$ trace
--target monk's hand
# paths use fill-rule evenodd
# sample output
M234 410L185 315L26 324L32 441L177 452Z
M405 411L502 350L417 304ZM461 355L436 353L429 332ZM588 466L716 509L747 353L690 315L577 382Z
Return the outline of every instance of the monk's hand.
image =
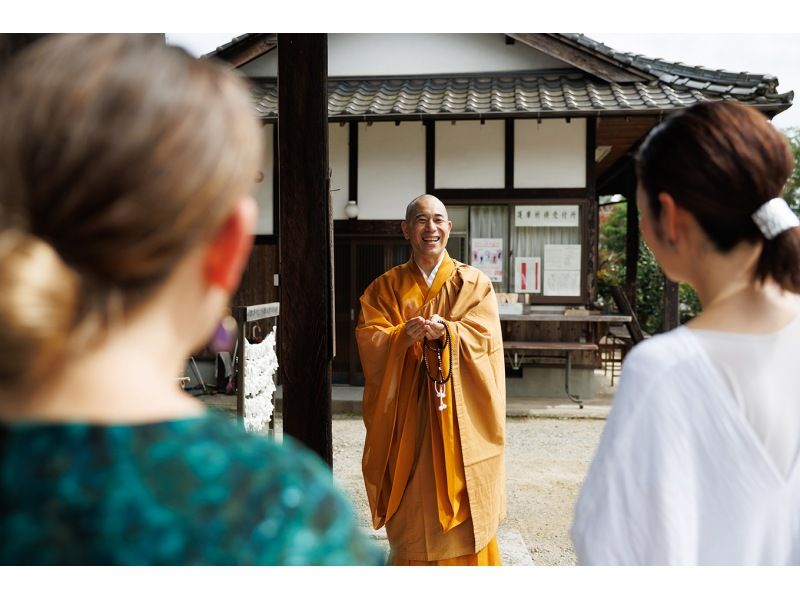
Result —
M426 326L427 320L421 316L417 316L407 321L405 327L405 334L414 342L422 341L426 334Z
M425 337L429 340L436 340L442 337L445 331L445 327L443 323L443 319L437 314L433 314L430 319L426 321L425 330Z

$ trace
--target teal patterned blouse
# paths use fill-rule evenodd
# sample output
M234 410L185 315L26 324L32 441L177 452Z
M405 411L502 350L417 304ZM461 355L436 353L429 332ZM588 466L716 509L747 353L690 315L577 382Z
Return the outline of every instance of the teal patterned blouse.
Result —
M39 424L30 423L0 424L0 564L196 565L382 565L384 554L360 529L348 500L334 487L330 470L314 455L287 438L280 444L248 434L222 415L210 413L203 417L142 425Z

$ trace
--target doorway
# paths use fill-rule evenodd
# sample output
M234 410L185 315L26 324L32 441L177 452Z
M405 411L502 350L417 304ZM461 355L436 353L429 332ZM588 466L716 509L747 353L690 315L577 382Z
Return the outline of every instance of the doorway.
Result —
M405 263L410 258L408 243L402 239L388 239L375 237L349 238L344 237L334 239L336 356L334 356L332 378L334 384L364 385L364 378L354 334L355 327L360 313L359 299L365 290L374 279L395 266Z

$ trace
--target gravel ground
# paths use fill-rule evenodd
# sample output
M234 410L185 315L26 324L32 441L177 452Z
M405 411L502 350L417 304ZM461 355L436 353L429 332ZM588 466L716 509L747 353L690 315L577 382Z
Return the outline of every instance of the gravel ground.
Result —
M521 537L535 565L573 565L575 558L569 536L575 500L600 438L612 392L604 376L597 374L597 399L579 412L568 402L561 401L546 406L540 401L509 401L509 413L538 416L508 417L506 431L507 516L498 535L502 555L504 538L513 539ZM351 499L362 526L372 531L361 471L361 459L365 434L365 429L360 415L334 415L332 424L334 471L335 480ZM208 404L235 415L235 397L216 395L201 398ZM282 422L280 415L276 417L276 440L281 438ZM385 530L373 532L376 539L385 541Z
M595 450L604 424L604 420L582 419L508 418L507 424L506 468L507 478L507 517L502 525L520 533L536 565L570 565L576 562L569 537L574 505L582 481ZM367 501L360 467L365 431L361 418L356 416L334 416L333 428L334 478L351 498L363 526L371 529Z

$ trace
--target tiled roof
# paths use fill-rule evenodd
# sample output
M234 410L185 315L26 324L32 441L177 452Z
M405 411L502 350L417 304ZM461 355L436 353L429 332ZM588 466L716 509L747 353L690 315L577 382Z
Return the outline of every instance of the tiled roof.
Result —
M328 105L329 117L336 120L359 119L371 120L464 117L488 117L508 115L573 115L605 113L625 114L670 111L704 101L734 98L749 104L779 111L790 106L793 93L777 94L771 78L745 74L739 76L726 85L722 83L729 74L719 71L709 71L718 75L714 80L697 78L696 69L691 72L657 70L666 63L648 59L654 79L645 83L609 83L578 71L544 71L507 75L491 74L437 77L328 80ZM254 81L254 94L257 109L263 119L272 120L277 117L278 98L276 81Z
M650 58L637 54L617 51L610 47L580 34L561 33L554 36L570 40L588 50L610 58L650 74L656 79L671 86L702 90L717 94L730 94L734 96L744 96L763 97L776 96L786 100L787 94L777 94L778 80L776 76L743 72L738 73L719 69L715 70L699 66L693 66Z
M228 49L240 43L248 41L253 38L257 34L249 33L244 33L234 38L230 41L222 45L217 47L213 50L203 55L203 58L209 58L214 57Z

